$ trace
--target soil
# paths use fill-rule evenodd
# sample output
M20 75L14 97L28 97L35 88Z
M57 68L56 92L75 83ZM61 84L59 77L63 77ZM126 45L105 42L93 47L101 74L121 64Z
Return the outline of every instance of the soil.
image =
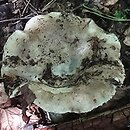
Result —
M130 19L130 0L119 0L114 4L105 6L105 0L98 0L100 1L94 0L0 0L0 60L2 61L3 48L5 43L7 39L14 31L18 29L22 30L27 22L30 18L39 14L46 14L53 11L70 12L81 17L88 17L93 19L97 25L104 29L107 32L115 33L119 39L121 43L121 56L120 58L125 68L126 77L123 85L121 88L117 88L117 92L113 99L106 104L101 107L95 109L91 112L82 115L72 114L65 115L63 120L59 124L49 129L62 130L100 130L98 129L107 130L119 130L128 129L130 113L130 75L130 47L125 45L123 41L125 37L124 33L127 28L130 27L130 21L124 21L122 22L117 20L113 20L102 16L97 14L98 13L93 13L91 9L96 9L101 12L108 15L113 16L117 18L121 18ZM5 81L4 82L6 89L6 91L9 95L10 91L10 88L8 88L8 85L12 86L16 85L20 85L21 79L13 80L8 77L3 77L5 78L1 78L1 82ZM82 6L84 5L88 7L88 10Z

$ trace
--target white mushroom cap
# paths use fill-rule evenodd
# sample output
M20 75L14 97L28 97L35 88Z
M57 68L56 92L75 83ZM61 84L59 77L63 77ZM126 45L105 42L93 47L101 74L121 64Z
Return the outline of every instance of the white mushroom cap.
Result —
M130 26L124 33L125 35L124 44L128 46L130 46Z
M35 94L36 98L34 102L45 110L51 112L62 113L69 112L73 112L80 113L89 111L101 105L106 102L112 98L116 91L116 87L122 85L124 78L124 69L122 64L119 58L120 56L120 43L117 37L113 34L107 34L100 28L89 18L84 19L76 16L72 14L62 14L59 12L53 12L46 15L39 15L34 17L28 21L25 27L24 31L17 30L10 36L6 43L4 48L3 61L5 61L2 67L2 74L8 75L14 75L26 78L30 81L28 88Z

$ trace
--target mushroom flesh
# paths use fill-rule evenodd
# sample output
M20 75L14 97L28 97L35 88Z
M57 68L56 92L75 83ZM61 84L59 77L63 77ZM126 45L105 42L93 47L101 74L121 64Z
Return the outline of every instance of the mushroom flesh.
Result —
M70 112L81 113L90 111L95 108L105 103L112 98L116 91L116 87L120 87L123 82L124 78L124 68L120 60L120 43L118 39L115 34L108 34L102 29L96 25L92 19L88 18L81 18L72 14L63 13L57 12L53 12L46 15L39 15L32 18L27 22L25 27L23 31L17 30L9 37L4 47L3 62L2 69L1 71L2 75L15 76L23 77L29 81L28 85L28 89L32 91L35 96L34 103L49 112L62 113ZM24 86L19 87L23 89L24 89ZM16 92L12 95L15 96ZM21 89L17 89L19 92ZM31 98L28 95L27 98Z

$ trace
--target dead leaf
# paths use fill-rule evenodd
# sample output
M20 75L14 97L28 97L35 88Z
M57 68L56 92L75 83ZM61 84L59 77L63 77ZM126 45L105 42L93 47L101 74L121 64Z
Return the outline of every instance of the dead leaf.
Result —
M0 130L34 130L33 126L36 122L37 124L39 119L36 115L30 114L32 113L27 112L27 115L30 116L30 120L28 124L25 123L22 119L22 110L16 107L9 107L11 108L4 109L0 109Z
M3 81L1 84L0 82L0 105L6 102L7 102L8 98L8 97L5 91L4 85Z

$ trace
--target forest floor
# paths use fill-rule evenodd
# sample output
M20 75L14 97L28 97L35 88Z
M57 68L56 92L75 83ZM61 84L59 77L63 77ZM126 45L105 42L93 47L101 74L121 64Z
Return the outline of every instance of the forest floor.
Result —
M39 130L70 130L122 130L129 129L130 122L130 41L127 41L126 35L130 35L125 32L130 26L130 0L0 0L0 60L2 61L3 48L6 41L9 36L16 30L23 30L26 23L30 18L39 14L46 14L50 12L60 11L61 12L69 12L73 13L78 16L83 17L88 17L93 19L97 25L109 33L113 33L117 36L120 41L121 45L121 56L120 58L125 68L126 77L124 83L121 88L117 88L117 92L115 96L107 103L102 106L97 108L90 112L86 114L78 115L69 115L61 122L57 124L51 122L46 119L46 112L41 111L36 105L32 106L28 109L29 113L34 108L36 113L40 113L41 120L40 124L37 117L31 115L33 122L29 125L25 125L24 130L34 130L32 129ZM0 123L8 122L9 127L6 128L6 130L17 130L16 126L18 127L19 124L11 126L8 120L11 116L11 120L14 118L12 113L15 113L17 115L21 113L21 106L16 107L9 105L11 107L5 109L1 109L1 113L5 113L4 115L0 114ZM17 83L8 78L1 78L0 81L3 82L7 89L6 91L8 94L9 88L6 87ZM6 115L6 119L3 120L2 118L5 118ZM1 130L4 130L1 126ZM126 45L127 42L129 45ZM45 128L42 126L46 126Z

